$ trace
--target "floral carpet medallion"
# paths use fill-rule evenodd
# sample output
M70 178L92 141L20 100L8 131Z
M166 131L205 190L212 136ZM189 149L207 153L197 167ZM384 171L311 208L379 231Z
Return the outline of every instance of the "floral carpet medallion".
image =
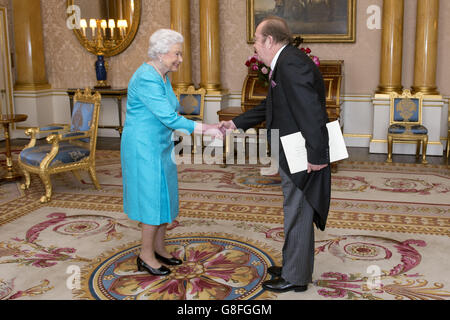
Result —
M167 239L167 249L174 256L182 260L183 264L179 266L170 266L171 274L167 276L153 276L146 272L137 271L136 258L139 254L140 245L134 245L111 254L86 269L82 274L84 289L80 291L82 298L109 300L161 300L246 300L258 298L264 293L261 284L267 276L267 268L275 263L272 257L252 243L248 241L235 240L233 235L213 236L202 236L194 235L180 236Z

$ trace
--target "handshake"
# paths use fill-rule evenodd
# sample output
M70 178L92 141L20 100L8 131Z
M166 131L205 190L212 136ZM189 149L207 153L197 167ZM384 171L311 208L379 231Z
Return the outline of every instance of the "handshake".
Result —
M226 134L227 129L228 130L232 130L237 129L232 120L228 121L221 121L220 123L214 124L208 124L197 122L194 131L195 134L199 134L213 136L216 138L223 140L223 138Z

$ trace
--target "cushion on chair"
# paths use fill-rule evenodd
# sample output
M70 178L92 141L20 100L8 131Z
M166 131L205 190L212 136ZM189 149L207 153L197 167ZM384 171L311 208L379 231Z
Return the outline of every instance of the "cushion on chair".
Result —
M412 126L411 127L411 132L414 134L418 134L422 135L424 134L428 134L428 132L427 128L421 125L414 125Z
M70 132L72 133L68 133L61 136L64 138L72 137L81 136L85 134L81 132Z
M93 116L94 104L90 103L83 103L78 101L74 104L71 123L71 131L88 131L90 128ZM79 139L84 142L90 142L89 138Z
M415 125L409 126L397 124L394 124L389 127L388 132L390 134L401 134L410 133L420 135L428 134L428 132L427 128L421 125Z
M202 121L204 120L200 117L190 116L186 115L184 116L188 117L189 120L196 121Z
M405 133L406 129L406 127L404 125L394 124L389 127L388 132L391 134L401 134Z
M47 127L39 128L40 131L47 131L56 130L60 130L64 129L64 127L58 126L49 126Z
M49 167L53 167L57 166L61 164L67 164L77 162L90 155L90 150L77 146L71 144L66 142L61 142L58 153L51 163ZM29 165L39 167L41 162L50 151L53 146L49 144L26 149L24 149L20 154L20 158L22 162Z

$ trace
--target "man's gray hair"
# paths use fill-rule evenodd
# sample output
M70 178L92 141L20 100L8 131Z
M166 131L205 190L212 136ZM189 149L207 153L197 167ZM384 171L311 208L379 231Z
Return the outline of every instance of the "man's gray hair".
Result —
M151 35L149 42L148 55L150 59L157 59L159 55L162 55L168 53L173 45L179 43L184 43L184 37L179 33L173 30L169 29L159 29Z

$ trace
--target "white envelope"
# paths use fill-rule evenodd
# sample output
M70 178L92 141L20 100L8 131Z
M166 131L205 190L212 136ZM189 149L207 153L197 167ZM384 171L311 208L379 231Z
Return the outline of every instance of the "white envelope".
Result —
M307 170L307 153L305 145L305 140L300 132L296 132L296 133L281 137L282 144L286 157L291 174ZM330 162L334 162L348 158L348 153L338 119L333 122L327 123L327 127L329 136L329 148Z

